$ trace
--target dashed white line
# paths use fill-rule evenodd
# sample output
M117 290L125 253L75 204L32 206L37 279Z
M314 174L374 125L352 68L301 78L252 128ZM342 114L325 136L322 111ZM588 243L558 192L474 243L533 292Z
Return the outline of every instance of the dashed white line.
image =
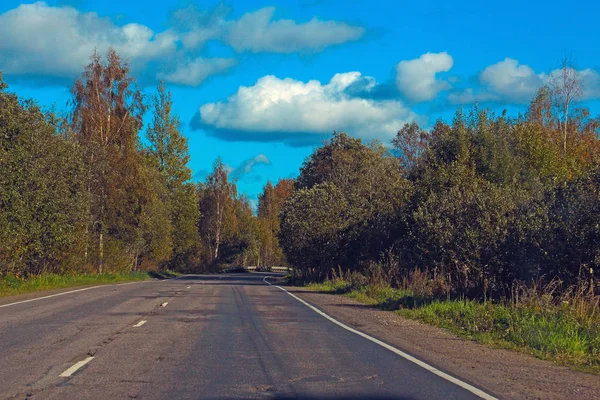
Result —
M168 304L168 302L165 302L160 305L162 307L166 307Z
M92 360L95 358L90 356L83 360L76 363L72 366L59 375L61 377L69 377Z
M146 320L142 320L138 322L138 323L132 326L135 328L136 328L140 327L146 323L147 322Z
M432 366L400 350L367 334L359 331L346 325L332 317L280 286L274 285L267 281L268 276L263 279L264 282L281 290L330 321L346 330L356 334L387 349L413 363L442 378L455 384L468 391L485 400L498 400L498 399L487 393L473 386L439 370Z

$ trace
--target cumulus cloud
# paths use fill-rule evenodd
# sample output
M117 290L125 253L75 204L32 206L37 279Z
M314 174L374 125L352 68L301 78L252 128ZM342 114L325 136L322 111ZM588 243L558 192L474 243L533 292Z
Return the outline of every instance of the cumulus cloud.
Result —
M480 73L480 80L482 84L487 86L490 91L499 95L504 99L516 102L527 102L533 97L537 90L547 82L547 75L543 74L536 74L532 68L526 65L521 64L516 60L508 58L502 61L487 67Z
M364 28L334 21L322 21L315 18L305 23L299 24L292 20L287 19L273 20L275 7L268 7L248 13L243 16L237 21L227 24L224 40L237 51L286 53L319 51L327 47L359 39L365 32Z
M271 163L269 159L263 154L259 154L249 159L245 160L241 163L237 167L230 170L231 177L234 179L241 179L251 173L257 166L264 165L270 165Z
M159 58L176 51L176 37L170 30L156 34L146 26L134 23L116 27L109 19L100 17L95 13L83 13L69 6L59 7L52 7L43 2L38 2L33 4L25 4L0 15L0 68L8 75L21 75L46 76L62 78L67 77L71 78L82 70L95 48L104 53L111 45L125 58L132 59L133 63Z
M131 62L133 71L145 78L153 80L160 78L176 84L197 86L209 76L223 72L236 63L232 58L212 58L202 57L199 52L208 40L217 40L239 52L277 52L282 53L319 51L330 46L358 39L365 29L334 21L321 21L315 18L305 23L297 23L291 20L273 20L275 8L266 8L245 14L239 20L226 20L228 9L222 5L209 12L200 11L192 6L175 12L171 19L171 28L158 33L143 24L133 23L119 25L109 18L103 17L93 12L82 12L69 5L51 6L44 2L37 2L33 4L23 4L0 15L0 68L6 75L40 80L59 79L71 79L81 72L95 48L102 54L111 46L123 57Z
M431 100L437 96L439 92L450 88L450 84L446 81L437 78L438 73L449 71L453 65L453 58L446 52L440 53L427 53L422 55L417 59L402 61L396 65L396 83L398 90L406 96L410 100L416 102L421 102Z
M358 81L369 82L373 78L365 79L359 72L337 73L326 85L314 80L303 82L289 78L281 79L274 76L266 76L259 79L255 85L247 87L243 86L226 101L202 105L197 116L192 123L193 128L206 130L210 134L226 140L253 141L281 141L291 145L312 145L329 136L334 130L345 131L352 135L368 139L380 139L387 142L405 122L410 122L418 117L399 101L389 100L380 101L353 97L345 91Z
M224 72L236 64L236 60L231 58L204 58L200 57L193 60L184 62L178 65L174 71L170 73L159 73L158 77L170 83L195 87L199 86L204 80L210 76Z
M479 75L480 86L476 88L469 88L449 94L447 99L453 104L468 104L477 101L490 101L507 104L525 104L532 100L538 90L543 86L549 84L551 77L561 75L561 70L554 70L547 73L543 72L537 73L530 66L519 63L516 59L507 58L502 61L486 67ZM576 71L581 81L583 94L581 100L600 99L600 75L597 71L590 69Z

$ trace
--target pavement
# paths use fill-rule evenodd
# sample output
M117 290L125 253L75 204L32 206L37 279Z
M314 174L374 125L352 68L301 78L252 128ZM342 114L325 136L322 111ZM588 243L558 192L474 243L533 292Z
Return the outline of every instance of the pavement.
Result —
M51 297L17 303L19 298L4 300L0 307L0 398L24 399L382 399L458 399L493 398L470 384L455 379L399 350L350 328L276 286L268 284L268 274L187 275L176 279L104 286L74 292L67 290Z

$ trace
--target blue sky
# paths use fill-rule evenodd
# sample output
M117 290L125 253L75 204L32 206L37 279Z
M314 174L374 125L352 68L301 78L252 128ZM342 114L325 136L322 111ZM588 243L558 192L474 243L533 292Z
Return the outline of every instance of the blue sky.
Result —
M564 53L572 54L585 87L581 101L596 113L600 112L600 50L597 27L600 4L590 0L565 8L563 1L506 1L493 3L478 1L444 1L414 2L375 0L174 1L136 1L62 0L30 3L14 0L1 0L0 5L0 69L14 92L63 109L69 98L68 88L82 69L95 46L102 51L111 46L131 61L133 71L145 91L150 93L159 80L165 80L173 94L175 109L182 121L183 133L190 139L191 165L197 179L202 179L218 155L232 168L240 189L254 199L266 181L295 176L305 157L335 129L366 139L378 139L387 143L404 122L417 121L427 128L438 118L450 119L458 106L471 107L476 101L497 111L522 112L537 89L547 81Z

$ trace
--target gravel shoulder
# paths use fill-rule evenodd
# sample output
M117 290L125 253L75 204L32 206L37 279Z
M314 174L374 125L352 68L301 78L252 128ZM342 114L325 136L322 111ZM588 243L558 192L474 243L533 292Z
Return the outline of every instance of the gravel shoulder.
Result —
M301 297L342 322L384 341L448 373L477 386L499 397L507 399L600 399L600 377L589 373L575 371L563 366L510 350L496 349L457 336L443 329L405 318L393 312L380 310L344 296L314 292L305 288L287 287L289 291Z

